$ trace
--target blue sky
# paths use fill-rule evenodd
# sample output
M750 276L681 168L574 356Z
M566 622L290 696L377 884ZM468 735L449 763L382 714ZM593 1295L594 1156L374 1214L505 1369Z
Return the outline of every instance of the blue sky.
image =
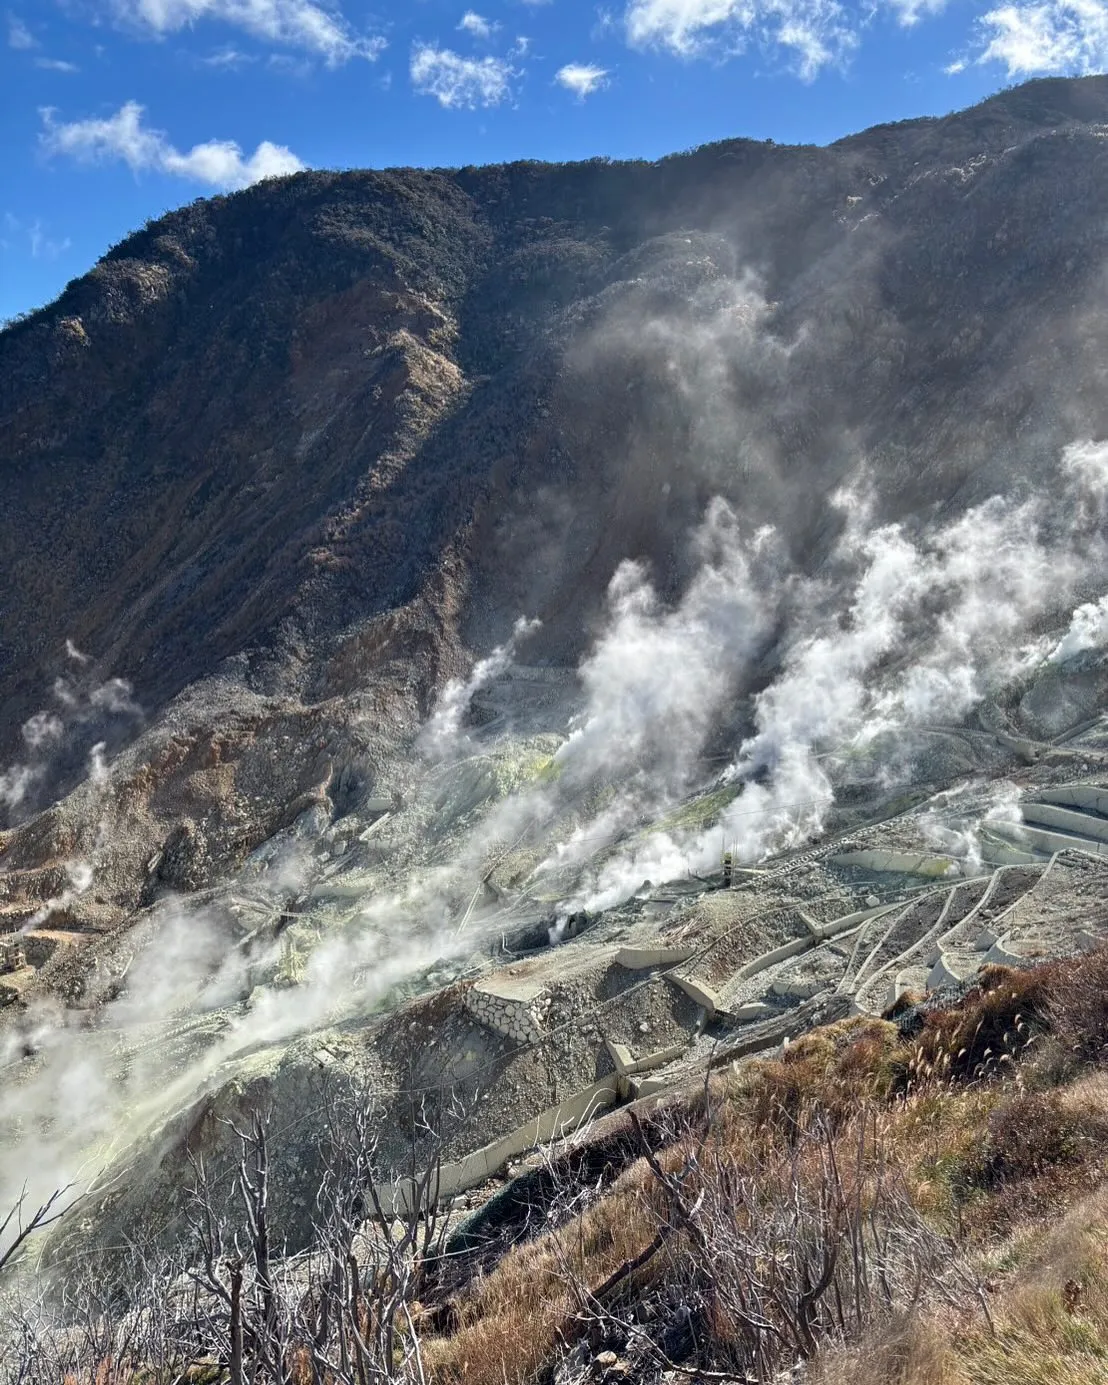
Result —
M0 15L0 99L5 151L0 196L0 320L47 302L126 233L172 206L299 167L451 165L525 158L652 157L732 135L823 143L876 122L951 111L1028 76L1101 71L1108 65L1108 0L598 0L436 0L14 0Z

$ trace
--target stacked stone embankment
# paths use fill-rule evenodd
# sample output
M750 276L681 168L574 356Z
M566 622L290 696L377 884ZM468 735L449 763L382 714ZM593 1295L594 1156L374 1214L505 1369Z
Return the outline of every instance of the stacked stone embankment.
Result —
M544 1035L544 1020L549 1007L549 1001L542 983L529 980L498 976L477 983L467 992L466 1007L478 1021L502 1036L518 1043L531 1043Z

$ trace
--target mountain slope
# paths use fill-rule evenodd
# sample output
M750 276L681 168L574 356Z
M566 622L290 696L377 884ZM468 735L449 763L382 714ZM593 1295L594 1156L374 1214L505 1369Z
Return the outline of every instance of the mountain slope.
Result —
M128 240L53 304L0 337L0 434L6 497L0 540L18 576L0 628L6 748L56 672L66 637L87 645L103 668L131 680L150 711L229 657L250 650L259 687L300 687L314 700L346 686L341 673L306 672L305 650L342 653L334 639L425 594L429 660L418 681L424 699L441 675L434 652L507 580L534 614L557 602L569 645L621 555L672 558L674 536L719 484L769 513L868 454L891 506L981 492L1027 472L1030 448L1102 424L1098 366L1105 185L1098 175L1108 94L1104 78L1031 84L963 115L880 128L826 149L788 149L735 141L651 165L516 166L454 173L306 174L181 210ZM514 549L497 547L496 524L534 513L538 494L574 504L572 525L542 516L548 542L561 548L570 526L586 579L568 604L561 569L533 592ZM729 332L722 286L755 275L759 339L782 352L776 363L752 362ZM717 375L665 382L673 338L696 330L718 344ZM695 478L675 478L663 515L642 493L683 454ZM610 342L659 317L674 323L667 337L615 351ZM706 438L700 393L725 402ZM806 544L819 517L804 513L793 526Z
M264 1097L294 1134L275 1151L274 1176L302 1210L321 1140L315 1074L374 1092L383 1182L396 1174L412 1091L469 1116L450 1132L447 1164L462 1193L573 1110L699 1073L718 1041L749 1055L859 1005L875 1013L910 989L956 983L991 962L1084 948L1104 921L1108 770L1108 398L1105 394L1108 78L1029 84L955 116L878 128L821 150L735 140L652 163L299 175L182 209L128 239L52 305L0 333L0 543L9 567L0 617L0 1202L33 1171L35 1191L73 1180L111 1191L52 1244L181 1236L193 1149L229 1158L227 1125ZM294 1210L289 1243L311 1234Z

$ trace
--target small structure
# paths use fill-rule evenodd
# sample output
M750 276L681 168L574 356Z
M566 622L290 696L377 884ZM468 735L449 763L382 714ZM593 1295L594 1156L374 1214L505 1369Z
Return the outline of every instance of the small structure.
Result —
M21 935L15 934L0 938L0 974L6 974L21 970L27 966L27 961L24 943Z
M549 1001L545 994L546 988L542 981L518 978L502 972L479 981L467 992L466 1005L471 1014L481 1023L506 1038L518 1043L531 1043L543 1037L543 1021Z

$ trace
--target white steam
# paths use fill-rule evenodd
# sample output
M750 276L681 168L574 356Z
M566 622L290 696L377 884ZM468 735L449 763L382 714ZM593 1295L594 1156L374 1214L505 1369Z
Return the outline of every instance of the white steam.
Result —
M1073 611L1069 627L1066 633L1049 654L1049 662L1062 663L1086 651L1104 648L1108 643L1108 595L1104 595L1099 601L1081 604Z
M461 726L475 694L505 672L514 661L518 644L540 628L541 622L520 617L515 624L511 638L502 646L497 646L490 655L476 663L467 679L450 681L445 686L419 740L419 747L429 759L446 759L465 752L469 744Z
M981 783L967 781L935 796L927 811L920 818L918 824L924 844L955 858L959 863L963 874L968 876L980 873L984 868L984 856L980 832L994 822L1012 826L1022 823L1020 804L1022 793L1018 786L1004 779L989 788L986 804L983 809L978 804L982 789Z
M745 542L735 513L722 499L715 499L692 541L700 566L683 597L673 609L665 610L642 562L621 563L608 588L608 627L579 669L587 705L555 758L572 777L612 776L649 785L655 801L685 788L700 752L772 623L772 592L781 580L783 563L773 531L763 528Z
M552 866L588 856L587 843L610 841L649 797L642 780L654 790L656 804L688 785L696 755L727 701L743 694L742 667L768 623L776 622L781 672L753 697L753 732L744 738L721 780L742 788L711 830L657 832L635 839L602 864L571 904L604 908L635 892L646 878L656 882L716 865L722 840L747 862L812 839L823 831L834 800L835 773L877 757L877 781L887 787L911 771L916 730L959 723L981 700L1043 657L1028 630L1065 601L1106 560L1100 522L1108 499L1108 447L1078 443L1066 449L1052 495L1020 501L994 497L951 522L911 532L903 524L872 525L869 501L849 490L834 498L844 518L841 537L817 577L753 563L750 552L780 553L773 533L762 530L752 551L741 547L733 514L715 501L707 524L718 532L721 515L728 515L729 539L702 563L683 600L664 612L639 568L625 565L612 585L609 626L581 669L589 697L588 715L560 753L568 767L576 758L621 780L620 794L550 858ZM1101 638L1108 626L1108 604L1081 609L1063 646Z
M98 683L88 672L91 659L67 639L66 655L78 671L71 676L56 677L51 692L56 707L39 710L26 720L21 729L25 757L0 772L0 805L14 821L49 802L49 792L60 776L64 780L74 758L95 736L97 740L87 751L87 770L94 784L102 787L107 775L107 740L100 739L101 734L128 735L140 726L144 716L128 681L114 677Z

